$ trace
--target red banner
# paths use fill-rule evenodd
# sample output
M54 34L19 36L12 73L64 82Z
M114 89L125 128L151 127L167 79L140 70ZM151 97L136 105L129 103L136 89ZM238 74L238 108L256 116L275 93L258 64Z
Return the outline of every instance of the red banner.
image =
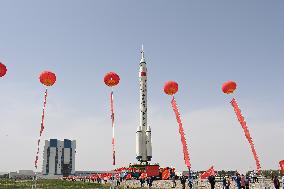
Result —
M261 166L260 167L260 163L255 147L252 138L248 129L247 125L239 107L236 100L233 98L231 102L231 104L233 107L236 114L237 118L241 125L243 129L245 136L248 141L250 145L251 150L255 160L256 164L257 173L258 172L260 172Z
M281 160L279 163L281 170L281 171L284 175L284 160ZM284 184L284 183L283 182L283 184Z
M177 121L179 126L179 131L181 139L181 141L183 149L184 159L185 163L189 170L191 166L190 161L188 149L185 136L183 127L182 122L180 116L180 115L177 104L174 97L173 98L171 102L173 110L176 116Z
M39 150L40 142L40 138L42 135L44 128L44 123L45 111L46 107L47 95L47 88L45 91L44 99L43 108L42 115L41 124L40 133L37 143L37 151L34 164L35 164L35 168L37 169L37 165L39 157Z
M41 136L44 129L44 122L45 112L46 104L47 94L47 90L46 88L44 99L43 109L42 114L41 125L40 132L40 136Z
M112 130L113 134L112 132L113 136L112 137L112 149L113 163L111 164L115 165L115 142L114 127L114 110L113 95L113 91L111 91L110 101L111 111L112 128Z
M208 170L200 175L200 178L203 179L207 179L209 176L214 175L215 175L214 167L212 165Z
M159 176L159 165L147 165L145 169L147 174L149 177L154 176Z

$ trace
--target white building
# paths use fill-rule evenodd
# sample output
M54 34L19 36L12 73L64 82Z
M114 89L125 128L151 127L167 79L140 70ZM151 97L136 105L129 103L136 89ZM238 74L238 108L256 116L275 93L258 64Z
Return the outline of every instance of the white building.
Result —
M45 142L43 157L43 165L42 174L45 175L60 175L67 176L75 173L75 156L76 142L75 140L71 141L72 140L65 139L62 141L55 139L51 139L48 141L47 139Z

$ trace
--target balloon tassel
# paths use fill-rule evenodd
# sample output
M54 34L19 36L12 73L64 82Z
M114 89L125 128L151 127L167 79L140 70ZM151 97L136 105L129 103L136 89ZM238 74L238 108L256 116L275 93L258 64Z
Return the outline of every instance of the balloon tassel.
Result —
M36 155L37 154L35 158L35 168L37 169L38 166L37 165L39 157L38 155L39 153L40 139L42 135L44 128L44 123L45 113L47 98L47 89L46 87L44 98L43 108L41 120L41 124L39 137L37 141L37 151Z
M249 143L251 150L252 153L255 160L257 172L260 173L261 165L260 166L260 161L257 154L252 138L248 129L248 127L243 116L235 98L233 98L231 102L230 102L234 109L234 111L240 124L243 129L245 136Z
M179 127L179 131L181 139L181 141L183 149L184 159L185 163L189 170L190 170L191 166L189 154L185 136L183 127L180 115L176 101L174 97L174 95L171 102L172 106L172 107L176 117Z
M111 112L112 128L112 151L113 161L113 165L115 165L115 137L114 130L115 126L114 121L114 108L113 91L111 91L110 100Z

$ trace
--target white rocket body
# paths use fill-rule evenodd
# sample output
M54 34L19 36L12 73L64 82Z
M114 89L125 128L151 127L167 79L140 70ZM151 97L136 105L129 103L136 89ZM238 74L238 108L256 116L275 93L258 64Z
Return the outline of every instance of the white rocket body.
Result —
M139 127L138 126L136 133L136 157L138 160L142 158L142 129Z
M140 162L144 162L151 161L152 155L151 133L151 128L147 124L147 69L145 60L144 56L144 52L142 48L142 57L139 66L139 74L140 94L140 123L137 129L136 134L136 159L140 161Z
M152 157L152 149L151 134L151 130L150 126L148 126L146 132L146 152L148 161L150 161Z

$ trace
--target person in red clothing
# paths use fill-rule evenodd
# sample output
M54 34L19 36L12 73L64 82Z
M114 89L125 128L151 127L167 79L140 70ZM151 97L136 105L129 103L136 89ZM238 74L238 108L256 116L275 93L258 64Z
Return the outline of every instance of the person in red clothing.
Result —
M242 173L241 178L241 188L244 189L245 189L245 177Z

